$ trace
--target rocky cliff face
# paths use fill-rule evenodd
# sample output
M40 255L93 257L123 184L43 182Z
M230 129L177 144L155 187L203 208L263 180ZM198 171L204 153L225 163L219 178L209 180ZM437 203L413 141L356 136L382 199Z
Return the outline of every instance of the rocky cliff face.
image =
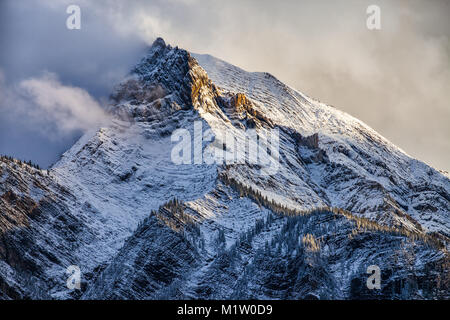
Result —
M159 38L142 60L112 94L110 112L116 116L110 125L85 135L47 172L4 157L0 162L0 298L111 299L243 298L276 299L324 298L331 299L378 298L449 298L449 277L448 238L450 234L450 182L447 176L410 157L357 119L295 91L267 73L249 73L208 55L196 55L167 45ZM279 164L273 173L263 165L253 163L247 153L239 163L207 161L214 150L231 148L224 136L231 135L237 145L244 143L249 129L254 129L261 141L274 128L279 131L279 151L264 154L263 164ZM202 133L211 139L199 143L204 159L178 164L173 161L173 133L180 129L194 137L196 123L201 123ZM72 290L66 287L66 267L76 264L81 270L81 290ZM381 269L381 289L368 290L366 269L375 264Z

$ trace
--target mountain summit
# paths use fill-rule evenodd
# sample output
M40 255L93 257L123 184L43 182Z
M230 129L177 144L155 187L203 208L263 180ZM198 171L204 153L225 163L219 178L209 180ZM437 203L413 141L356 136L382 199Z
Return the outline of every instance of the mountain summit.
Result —
M260 299L449 298L450 182L448 178L420 161L413 159L362 122L341 111L317 101L287 86L268 73L248 72L208 55L192 54L185 50L169 46L159 37L143 58L112 93L110 111L115 116L111 124L82 136L47 173L10 158L0 159L0 298L9 299ZM367 268L374 265L381 270L381 288L366 287ZM228 161L240 147L250 147L252 134L258 144L257 162L251 152L244 152L241 161ZM81 283L79 289L67 286L69 266L79 268ZM269 148L271 132L276 132L277 149ZM183 150L182 161L173 161L175 157L179 150ZM223 159L215 156L223 151Z

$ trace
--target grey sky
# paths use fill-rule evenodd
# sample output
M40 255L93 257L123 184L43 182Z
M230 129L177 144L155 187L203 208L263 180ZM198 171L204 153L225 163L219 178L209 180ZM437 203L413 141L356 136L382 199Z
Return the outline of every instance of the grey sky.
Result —
M448 124L450 117L450 2L445 0L423 1L414 0L382 1L349 0L343 1L202 1L198 0L122 1L7 1L0 3L0 66L4 79L0 84L0 90L20 93L20 83L28 79L42 79L44 71L53 73L61 86L82 88L101 102L108 94L112 87L140 57L156 36L161 36L169 43L200 53L208 53L251 71L267 71L297 89L349 113L362 120L414 157L418 158L440 169L450 170L450 128ZM23 110L0 102L0 153L11 153L23 158L30 158L45 165L56 159L57 153L63 151L80 131L62 131L48 118L38 122L23 116ZM73 3L80 5L82 13L82 29L76 32L65 29L66 6ZM366 27L366 9L371 3L381 7L381 31L369 31ZM47 137L53 126L58 135L58 139Z

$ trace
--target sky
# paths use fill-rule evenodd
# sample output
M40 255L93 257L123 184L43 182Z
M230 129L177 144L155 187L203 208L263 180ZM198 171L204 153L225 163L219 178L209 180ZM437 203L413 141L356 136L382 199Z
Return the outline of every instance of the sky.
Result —
M450 18L450 0L392 0L388 1L362 0L269 1L163 0L98 0L94 1L78 0L1 0L0 5L0 153L32 161L45 167L53 163L82 133L107 121L108 116L103 110L112 89L140 59L148 46L160 35L169 43L197 53L208 53L249 71L269 71L282 81L314 98L347 112L366 123L409 154L439 169L450 170ZM72 3L81 8L81 30L70 30L66 28L67 8ZM381 30L369 30L366 25L368 5L377 5L380 9Z

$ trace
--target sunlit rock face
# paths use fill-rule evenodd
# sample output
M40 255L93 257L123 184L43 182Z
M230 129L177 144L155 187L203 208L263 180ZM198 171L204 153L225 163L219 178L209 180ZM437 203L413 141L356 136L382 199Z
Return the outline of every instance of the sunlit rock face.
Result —
M250 73L208 55L193 54L158 39L112 94L109 110L115 117L110 125L88 133L72 146L50 170L42 170L9 158L0 158L0 298L7 299L312 299L420 299L449 298L449 277L448 238L450 234L450 180L440 172L410 157L359 120L294 90L267 73ZM260 137L274 129L280 133L276 172L264 175L264 168L245 159L240 163L205 163L177 164L172 161L173 133L179 128L193 134L196 121L217 139L227 133L242 142L250 129ZM381 289L368 289L367 267L377 265L381 271ZM67 287L69 266L78 266L81 272L79 290Z

